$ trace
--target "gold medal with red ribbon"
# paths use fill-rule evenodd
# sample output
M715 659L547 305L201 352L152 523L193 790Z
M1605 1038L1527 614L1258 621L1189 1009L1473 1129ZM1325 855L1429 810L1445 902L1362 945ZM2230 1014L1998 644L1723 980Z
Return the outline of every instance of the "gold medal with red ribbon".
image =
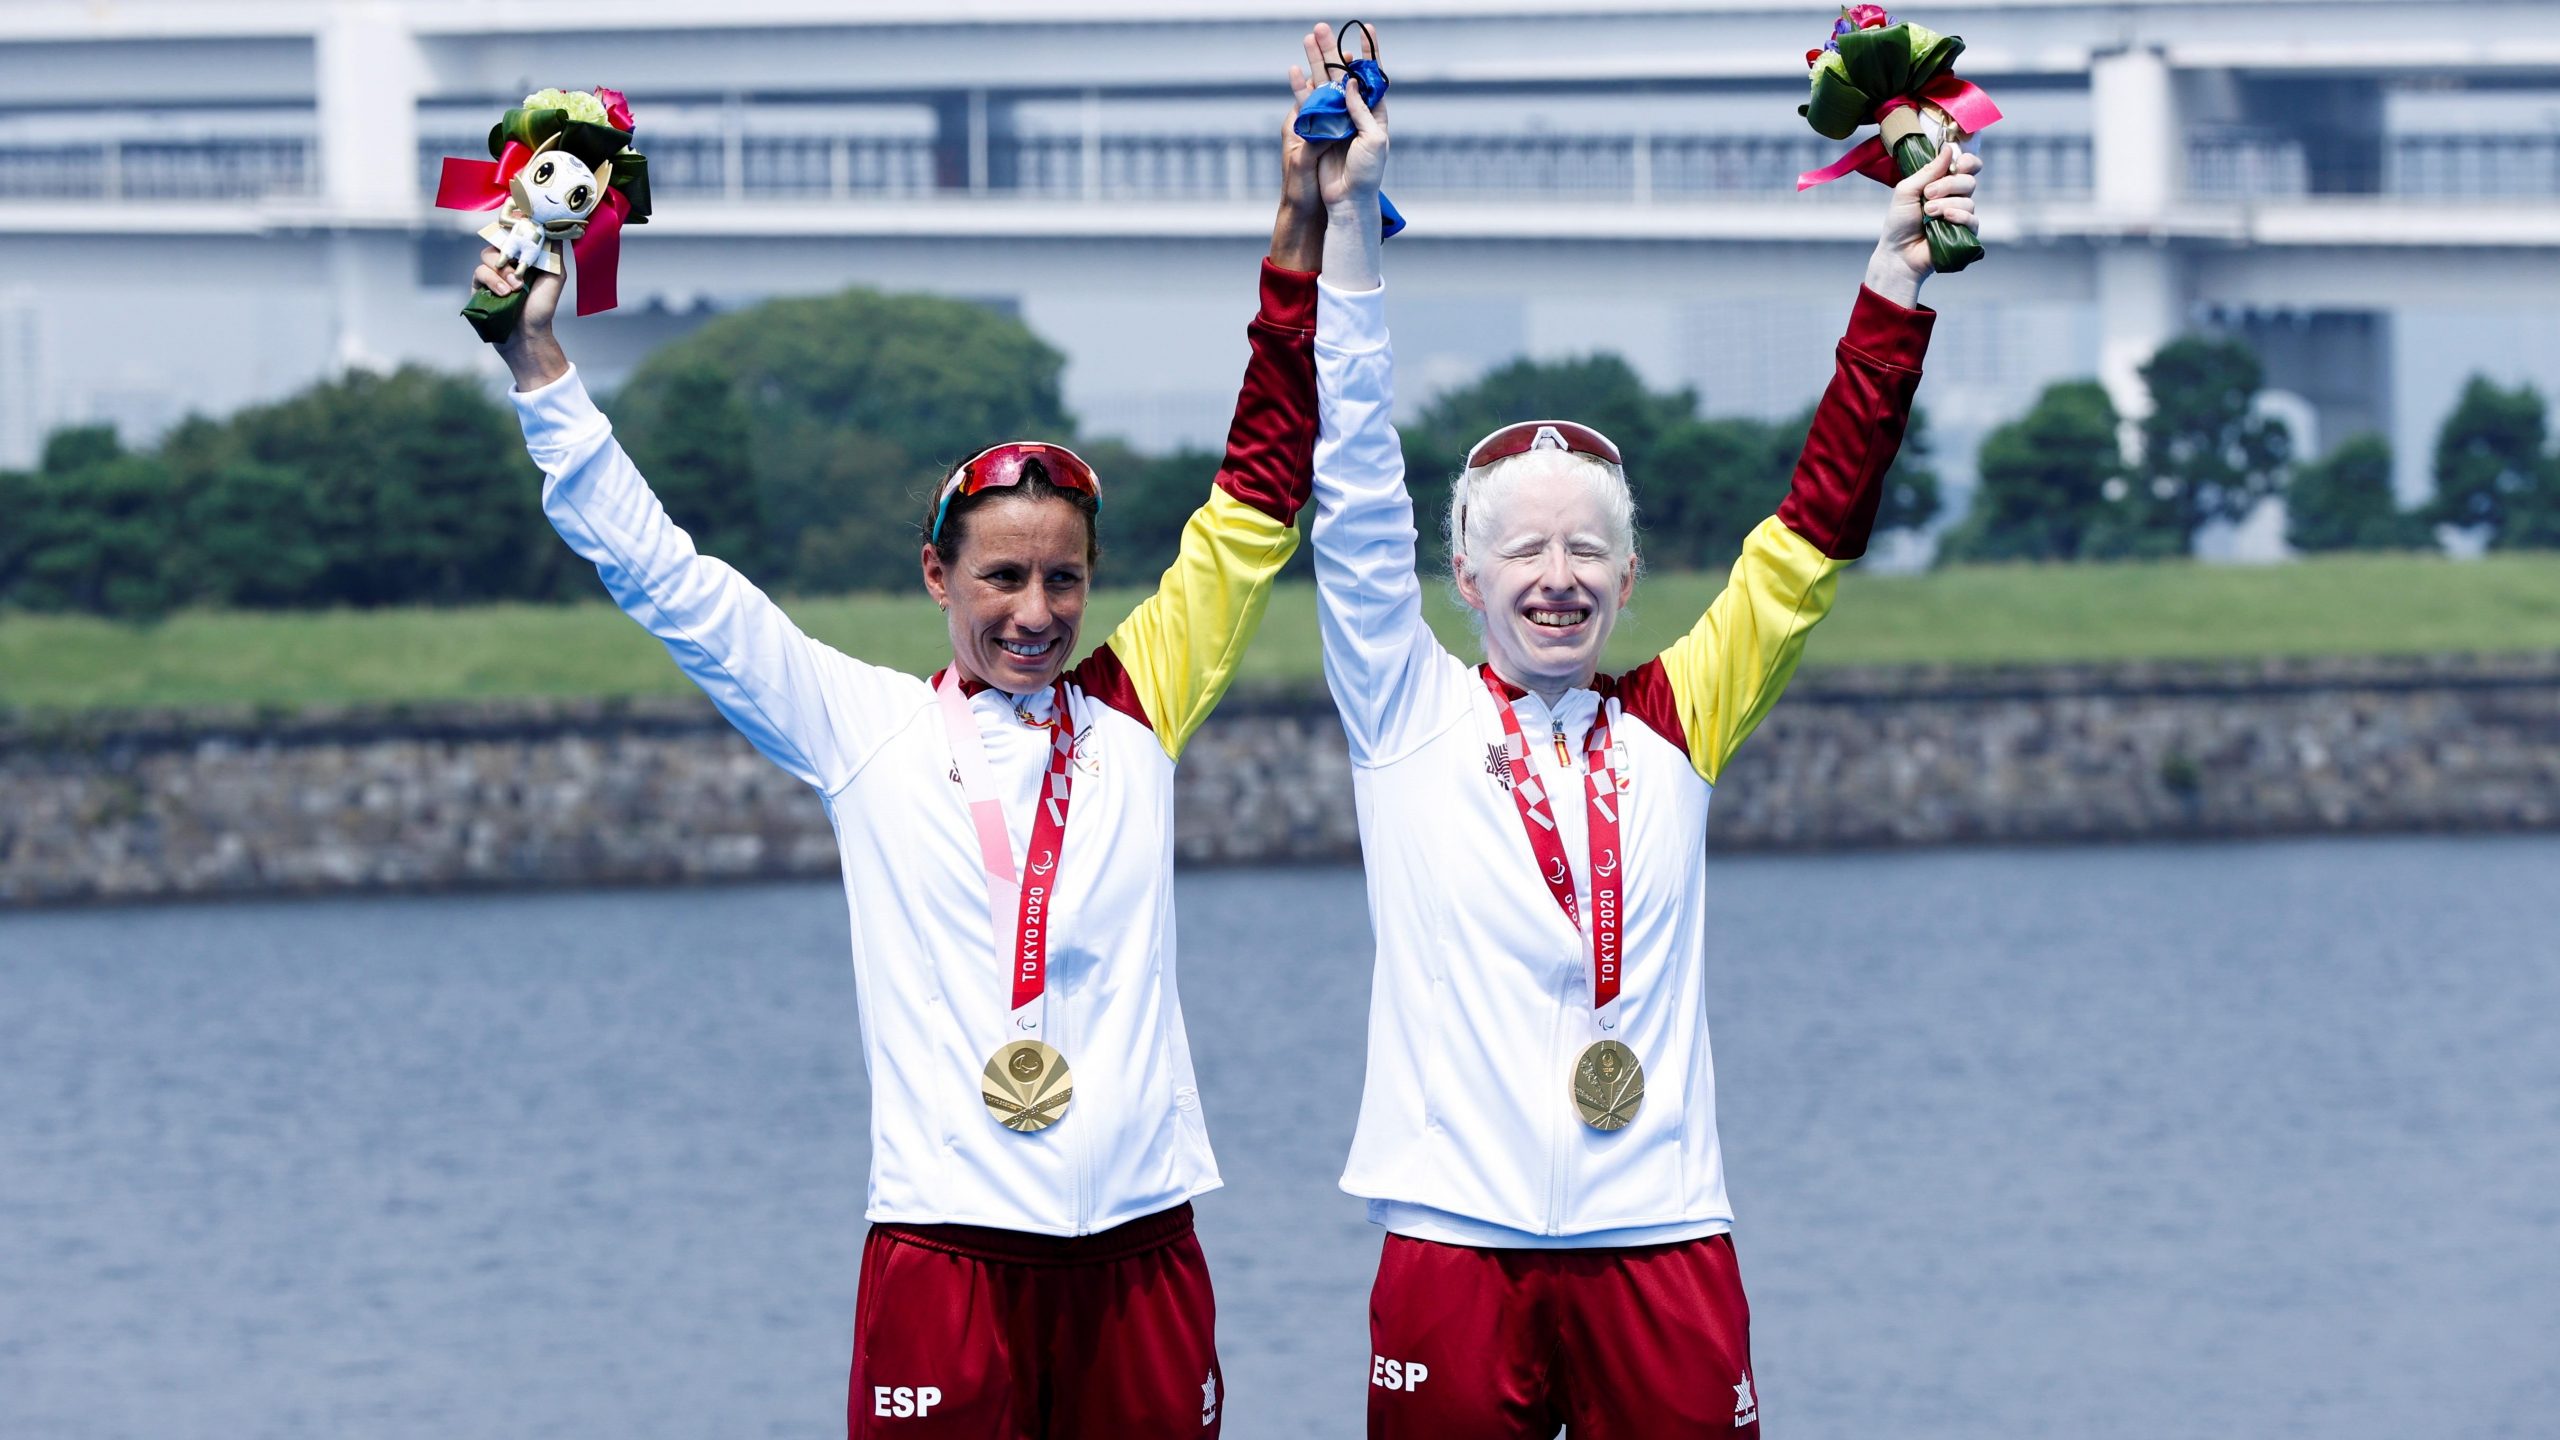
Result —
M1552 810L1552 797L1532 770L1527 742L1503 683L1487 665L1479 671L1503 723L1511 780L1510 791L1546 886L1576 930L1590 935L1593 1019L1602 1036L1586 1046L1575 1062L1569 1088L1578 1114L1594 1130L1615 1131L1630 1125L1641 1107L1644 1091L1643 1067L1633 1049L1610 1034L1618 1029L1623 975L1621 942L1626 869L1619 812L1621 787L1612 751L1613 720L1604 700L1586 739L1584 775L1579 779L1587 810L1587 865L1592 893L1588 924Z
M1061 1121L1073 1101L1073 1076L1065 1057L1039 1035L1045 1018L1046 958L1073 782L1074 728L1064 682L1054 686L1049 752L1024 865L1017 877L1003 805L995 790L975 716L953 671L946 670L935 688L978 842L997 945L1012 976L1007 1037L982 1068L981 1099L996 1122L1017 1133L1036 1133ZM1007 914L1016 921L1009 936L1002 927Z

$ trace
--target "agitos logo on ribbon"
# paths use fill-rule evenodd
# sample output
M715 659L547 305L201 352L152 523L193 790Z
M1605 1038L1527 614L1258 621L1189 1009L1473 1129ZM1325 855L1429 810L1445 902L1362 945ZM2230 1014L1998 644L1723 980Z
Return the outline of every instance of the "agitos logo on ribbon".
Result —
M1859 172L1891 187L1932 163L1943 144L1975 135L2003 117L1988 95L1950 70L1965 46L1961 37L1943 36L1915 24L1895 22L1880 5L1845 5L1825 46L1806 52L1812 96L1799 110L1814 130L1830 139L1845 140L1865 124L1876 123L1880 131L1826 167L1799 175L1799 192ZM1961 270L1985 254L1971 230L1932 217L1925 225L1935 269L1943 274Z
M645 156L633 148L633 115L622 93L599 86L592 92L545 89L507 111L489 134L490 161L448 157L443 161L435 204L441 208L470 211L500 209L501 217L478 233L500 250L500 264L520 276L530 269L566 273L560 250L565 243L577 259L577 314L584 316L615 308L621 229L648 221L651 209ZM504 298L479 288L462 312L483 339L495 344L512 336L520 322L527 291L521 288Z

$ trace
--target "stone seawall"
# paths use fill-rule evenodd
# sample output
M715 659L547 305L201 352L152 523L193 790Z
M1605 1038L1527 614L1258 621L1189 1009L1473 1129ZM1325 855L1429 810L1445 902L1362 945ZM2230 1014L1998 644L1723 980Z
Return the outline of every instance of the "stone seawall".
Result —
M831 875L836 857L821 808L805 788L759 758L697 699L622 702L522 702L254 713L139 714L0 722L0 904L344 891L692 882ZM2485 657L1826 671L1805 674L1725 775L1714 808L1717 846L1744 849L2116 840L2319 833L2560 828L2560 654ZM1349 768L1338 727L1321 696L1233 696L1185 758L1177 798L1181 857L1200 864L1342 861L1357 857Z

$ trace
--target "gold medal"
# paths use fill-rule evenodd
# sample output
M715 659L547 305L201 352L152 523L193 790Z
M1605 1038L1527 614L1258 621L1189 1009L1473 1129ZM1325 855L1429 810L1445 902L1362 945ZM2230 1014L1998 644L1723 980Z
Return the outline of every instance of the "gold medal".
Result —
M1022 1039L1000 1046L982 1071L982 1100L993 1117L1007 1128L1024 1134L1043 1130L1063 1119L1073 1097L1071 1069L1057 1050L1040 1040Z
M1644 1092L1643 1066L1629 1047L1613 1039L1593 1043L1583 1051L1574 1068L1573 1097L1584 1123L1599 1131L1616 1131L1629 1125L1640 1110Z

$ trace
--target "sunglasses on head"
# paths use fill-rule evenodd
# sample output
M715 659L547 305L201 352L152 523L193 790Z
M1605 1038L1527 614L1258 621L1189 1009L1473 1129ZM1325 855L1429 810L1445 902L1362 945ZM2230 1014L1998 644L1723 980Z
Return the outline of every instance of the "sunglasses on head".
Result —
M1463 468L1468 473L1501 460L1538 450L1555 450L1588 456L1616 466L1623 463L1619 448L1597 429L1566 421L1532 420L1506 425L1481 439L1468 451ZM1462 545L1466 534L1464 501L1459 508L1457 534Z
M1553 449L1591 456L1613 464L1623 464L1619 448L1598 430L1571 422L1533 419L1504 426L1478 441L1468 452L1464 467L1470 470L1534 450Z
M1052 486L1093 496L1098 507L1101 491L1097 475L1088 463L1064 446L1037 442L1013 442L988 448L959 465L944 484L937 505L928 542L937 543L953 498L1018 485L1035 463Z

